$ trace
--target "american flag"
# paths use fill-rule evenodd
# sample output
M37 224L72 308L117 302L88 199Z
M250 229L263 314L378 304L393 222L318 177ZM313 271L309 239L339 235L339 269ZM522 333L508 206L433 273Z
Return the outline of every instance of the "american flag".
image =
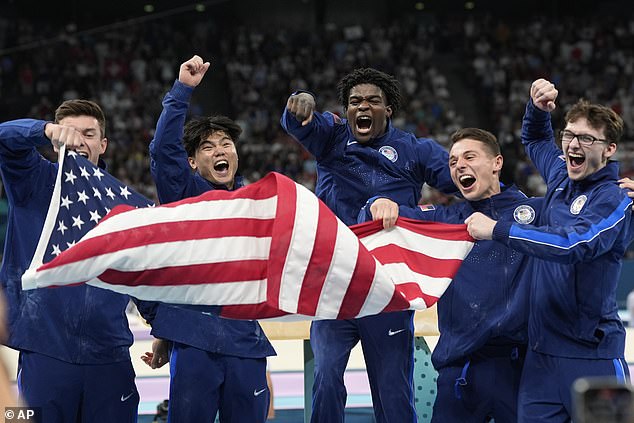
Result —
M445 290L474 243L463 225L450 225L399 219L395 228L383 231L380 222L372 222L348 228L310 191L280 174L272 173L256 183L235 191L210 191L200 196L154 208L117 207L76 245L23 278L26 288L85 283L123 293L145 300L197 305L223 305L221 316L246 319L284 317L288 319L353 318L389 311L412 309L420 310L431 306Z
M152 202L116 179L104 170L94 165L85 158L72 151L66 152L63 145L59 155L59 164L56 182L42 232L35 253L28 271L35 271L39 266L52 260L66 250L73 246L108 213L117 205L124 204L139 207L153 206Z

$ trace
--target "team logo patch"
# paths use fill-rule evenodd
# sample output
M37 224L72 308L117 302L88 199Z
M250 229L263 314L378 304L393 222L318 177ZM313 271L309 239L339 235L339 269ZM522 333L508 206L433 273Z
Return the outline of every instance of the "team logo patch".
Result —
M570 210L571 214L575 215L579 214L585 204L587 200L587 196L585 195L580 195L573 201L570 207Z
M536 214L534 209L528 205L520 205L514 210L513 215L514 219L517 223L524 224L529 224L533 222Z
M379 150L379 152L392 162L396 162L398 158L398 154L396 150L393 147L389 146L382 146Z
M431 211L435 210L435 206L431 204L426 204L422 205L418 205L419 209L422 211Z

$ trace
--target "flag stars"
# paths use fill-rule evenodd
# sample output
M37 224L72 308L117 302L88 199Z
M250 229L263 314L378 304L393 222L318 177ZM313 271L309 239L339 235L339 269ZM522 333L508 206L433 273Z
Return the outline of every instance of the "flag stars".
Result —
M82 191L78 192L78 201L82 202L85 206L87 204L87 200L90 198L86 195L85 191Z
M73 221L72 227L78 227L79 230L81 230L82 225L86 223L82 220L80 215L79 215L75 217L74 216L72 217Z
M75 176L73 171L72 169L68 172L64 172L64 173L66 177L65 182L70 182L74 185L75 182L74 182L77 177L78 176Z
M59 256L57 255L61 254L61 250L58 244L54 244L56 245L52 245L52 250L51 254L55 256Z
M98 214L97 210L93 210L95 211L89 211L91 218L90 216L90 221L95 221L93 222L98 223L101 218L102 217Z
M106 196L110 197L108 198L114 199L115 197L115 195L110 187L107 187L106 190Z
M127 200L130 195L131 197L131 193L129 191L127 186L122 186L124 187L120 187L120 195L123 196Z
M93 187L93 197L98 198L100 200L102 199L102 195L101 194L97 188Z
M66 243L68 248L74 247L73 246L77 243L76 242L74 239L72 242L68 242Z
M90 175L90 174L86 169L85 167L80 167L81 175L79 175L83 177L87 180L89 179Z
M105 176L104 175L99 168L95 168L93 172L93 176L96 177L101 181L101 178Z
M67 156L74 157L72 158L76 159L78 155L77 154L76 152L72 150L68 150L67 154L69 155Z
M69 196L63 196L61 200L61 207L65 207L68 211L69 209L71 204L75 203L69 199Z
M62 234L63 236L65 232L68 229L64 223L64 222L65 221L62 220L58 221L58 226L57 231L61 232Z

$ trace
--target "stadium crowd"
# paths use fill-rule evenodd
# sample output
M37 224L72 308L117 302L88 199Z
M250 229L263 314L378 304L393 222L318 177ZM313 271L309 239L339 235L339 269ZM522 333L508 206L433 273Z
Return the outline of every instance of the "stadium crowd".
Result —
M554 122L560 124L567 109L579 98L608 105L625 120L625 136L617 158L621 163L621 175L632 176L634 170L634 96L634 20L626 16L607 19L534 17L522 20L500 19L488 16L483 19L466 19L462 24L464 45L461 53L470 64L472 72L464 72L469 77L478 97L491 112L488 116L488 127L495 132L504 148L505 157L515 161L512 177L528 194L541 195L546 191L543 181L523 155L519 137L525 105L525 95L532 81L540 77L546 77L562 88L564 94L560 101L564 107L554 113ZM548 36L539 36L548 32Z
M175 79L174 66L194 50L212 56L213 66L222 67L220 86L226 110L209 109L210 99L194 98L191 114L224 113L235 118L245 130L240 143L240 172L249 183L272 171L281 172L312 189L316 179L315 160L280 129L279 118L289 93L299 90L318 92L317 108L342 114L333 89L341 75L357 67L370 66L395 75L403 87L405 108L394 118L395 126L446 145L449 135L462 125L488 128L499 137L507 163L503 182L515 182L529 195L543 194L546 186L526 158L518 141L526 93L531 80L545 75L566 90L554 119L559 122L572 99L583 97L612 106L626 121L625 141L619 155L623 177L634 173L634 120L634 20L621 19L589 21L582 18L552 20L544 17L516 20L483 15L476 17L452 17L450 24L440 25L433 18L422 22L413 16L383 26L327 24L317 30L250 26L221 26L200 14L186 14L140 24L122 23L95 31L79 31L73 26L58 29L24 20L0 19L0 91L0 121L18 116L51 119L54 106L64 99L79 97L96 99L109 114L108 137L115 147L108 149L105 157L113 174L147 196L156 199L154 184L150 181L147 149L161 105L161 97ZM437 65L437 53L453 54L466 65L462 76L473 91L481 122L465 122L462 116L468 114L456 108L448 78ZM447 198L425 190L424 201L447 202ZM547 28L555 33L548 37L534 36Z
M362 26L338 27L330 24L320 34L240 27L223 31L221 39L217 37L217 28L204 24L202 20L181 30L180 19L167 25L163 22L151 22L100 33L69 33L44 46L4 55L0 63L0 91L6 102L0 113L1 121L21 114L51 120L54 107L60 100L78 97L92 98L99 102L109 114L108 137L115 147L108 150L105 157L113 174L148 196L155 197L153 185L149 179L147 149L160 108L161 96L175 79L174 66L187 51L216 51L214 66L224 65L231 110L204 110L200 101L194 104L192 115L213 112L232 114L245 130L240 142L241 170L247 181L257 180L269 171L280 171L312 189L316 177L315 162L279 128L279 118L288 94L301 88L325 93L317 99L319 108L341 114L341 108L336 101L334 87L341 74L357 67L372 66L395 75L403 86L405 108L394 122L397 127L446 142L449 134L463 123L452 104L447 80L433 64L435 26L419 26L413 21L396 23L374 31ZM5 45L31 45L48 31L35 31L34 25L26 21L10 22L2 22ZM221 47L209 44L212 39L218 39ZM10 40L6 34L15 34Z

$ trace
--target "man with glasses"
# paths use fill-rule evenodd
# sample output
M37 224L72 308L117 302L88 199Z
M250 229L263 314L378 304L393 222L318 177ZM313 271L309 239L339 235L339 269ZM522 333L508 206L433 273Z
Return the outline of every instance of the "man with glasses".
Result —
M610 108L580 100L565 115L565 128L560 134L561 150L555 144L549 113L554 110L558 92L552 83L541 78L533 83L522 126L522 141L529 155L548 185L543 208L535 225L524 225L494 220L477 212L466 220L469 231L476 239L492 239L533 257L530 293L529 344L519 389L519 422L568 422L574 414L570 388L577 377L610 376L622 381L630 375L624 357L625 331L617 312L616 291L623 255L632 238L631 223L631 200L625 190L618 187L618 163L611 161L623 132L623 120Z

